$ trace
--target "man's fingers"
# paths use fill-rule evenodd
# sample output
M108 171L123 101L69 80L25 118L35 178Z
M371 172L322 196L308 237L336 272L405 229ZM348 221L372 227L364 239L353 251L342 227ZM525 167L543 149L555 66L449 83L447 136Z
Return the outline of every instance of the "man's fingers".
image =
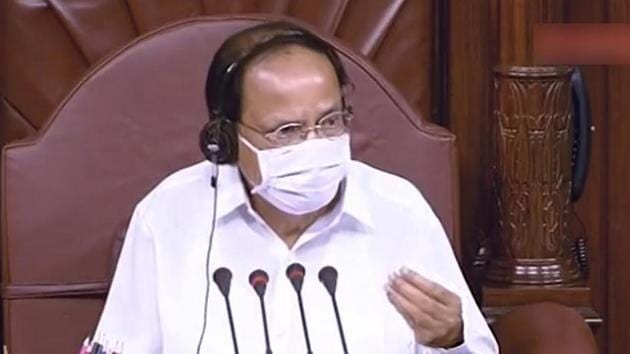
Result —
M447 306L461 306L461 302L459 296L437 283L426 278L414 271L403 267L401 270L401 277L408 281L412 285L427 296L436 301Z
M406 300L410 302L432 317L437 320L440 318L441 314L448 311L448 308L442 303L435 300L412 284L410 281L403 277L396 277L392 276L389 283L392 288L399 294L403 296Z
M387 297L397 310L405 319L412 328L419 328L430 329L436 326L436 322L430 315L419 308L412 302L404 297L404 296L392 288L387 288Z
M390 302L399 313L405 320L410 327L410 328L414 328L415 324L415 321L409 313L405 309L401 303L405 300L398 298L400 296L396 294L391 293L388 289L387 295Z
M408 323L414 332L417 342L433 346L450 346L463 338L462 309L461 301L458 295L413 271L404 268L400 273L392 275L386 288L388 299Z

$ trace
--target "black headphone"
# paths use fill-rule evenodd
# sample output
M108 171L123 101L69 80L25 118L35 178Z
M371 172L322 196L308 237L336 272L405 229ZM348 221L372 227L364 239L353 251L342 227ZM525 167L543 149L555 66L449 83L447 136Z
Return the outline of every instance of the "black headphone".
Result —
M218 105L214 108L209 108L209 121L205 123L200 132L199 141L200 148L203 154L207 159L215 164L225 162L231 156L235 155L236 140L235 142L236 133L234 123L225 116L222 105L224 93L232 79L233 74L236 68L239 64L239 61L235 61L228 66L221 79L219 87L220 97L217 101ZM210 77L210 72L207 76Z

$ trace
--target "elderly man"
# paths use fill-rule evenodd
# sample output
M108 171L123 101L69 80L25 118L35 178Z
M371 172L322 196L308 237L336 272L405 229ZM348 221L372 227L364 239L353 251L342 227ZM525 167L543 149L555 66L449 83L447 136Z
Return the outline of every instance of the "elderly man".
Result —
M465 283L442 226L421 194L407 181L351 159L349 136L353 115L345 96L350 84L338 56L328 44L306 30L283 22L256 26L231 36L215 55L208 73L206 92L210 121L201 133L201 148L209 160L174 173L155 188L135 209L96 337L101 342L124 343L124 352L133 354L156 353L298 353L311 352L325 354L349 352L362 354L445 353L498 354L497 345ZM316 276L326 266L334 267L338 276L330 290L335 296L338 319L327 290ZM247 281L256 268L266 272L258 286L266 284L266 294L261 298ZM297 272L298 282L285 276L291 264ZM265 321L261 320L261 303L266 307ZM224 295L230 299L231 309L226 308ZM221 277L217 269L229 269Z

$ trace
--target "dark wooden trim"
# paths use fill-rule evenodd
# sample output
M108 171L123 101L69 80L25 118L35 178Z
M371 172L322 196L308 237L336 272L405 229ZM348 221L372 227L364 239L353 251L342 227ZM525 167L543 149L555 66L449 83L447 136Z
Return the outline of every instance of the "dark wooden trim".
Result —
M573 307L591 307L590 290L587 286L565 288L567 287L528 287L500 288L484 287L484 303L488 307L504 307L521 305L540 302L554 302Z
M432 84L433 82L432 108L431 115L432 121L440 125L445 126L449 126L449 97L448 93L449 87L449 67L448 63L449 53L449 1L437 0L433 0L433 7L435 19L434 24L433 57Z
M578 307L574 309L584 318L584 319L587 324L594 330L599 329L603 324L603 320L601 316L593 309L589 307ZM512 311L516 307L510 306L506 306L504 307L483 307L482 310L488 324L492 324L496 319Z

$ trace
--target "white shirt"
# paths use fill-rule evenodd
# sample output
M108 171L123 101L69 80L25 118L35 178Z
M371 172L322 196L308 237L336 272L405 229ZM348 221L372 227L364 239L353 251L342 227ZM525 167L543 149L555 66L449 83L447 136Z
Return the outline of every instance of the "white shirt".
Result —
M237 168L228 164L219 167L216 226L210 263L210 274L220 267L228 267L233 274L230 298L240 354L260 354L266 352L259 299L248 281L249 274L256 269L265 269L270 278L265 298L271 348L275 354L307 353L296 294L285 274L288 265L297 261L307 269L302 292L311 345L314 354L343 353L330 296L316 275L326 265L335 266L339 275L336 295L349 352L353 354L469 353L482 354L498 353L497 345L465 282L441 224L419 191L406 180L354 161L350 165L341 200L333 211L316 222L302 235L291 249L269 228L251 207ZM209 232L211 228L214 189L209 184L213 166L208 162L203 162L177 172L164 180L137 205L130 224L107 301L96 334L110 343L124 341L124 353L137 354L161 353L176 354L195 353L202 326L206 280L205 264ZM415 343L413 332L388 300L384 288L388 276L403 266L412 269L457 293L463 303L464 345L450 350L428 348ZM224 300L215 283L211 282L206 332L201 353L234 354Z

